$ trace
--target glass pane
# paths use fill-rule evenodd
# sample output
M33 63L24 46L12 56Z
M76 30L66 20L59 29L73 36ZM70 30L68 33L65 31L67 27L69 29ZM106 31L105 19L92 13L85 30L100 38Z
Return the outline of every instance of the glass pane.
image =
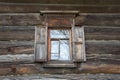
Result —
M51 60L58 60L59 58L59 54L51 54Z
M50 37L53 38L69 38L69 30L50 30Z
M51 53L58 53L59 51L59 41L51 41Z
M59 41L51 41L51 59L54 60L59 59Z
M60 60L70 60L69 47L69 40L60 40Z

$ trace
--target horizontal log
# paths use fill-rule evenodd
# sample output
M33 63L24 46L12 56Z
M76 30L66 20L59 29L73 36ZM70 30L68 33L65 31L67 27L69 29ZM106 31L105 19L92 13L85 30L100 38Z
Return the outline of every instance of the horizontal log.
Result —
M9 40L7 41L14 40L34 40L34 37L35 33L34 35L35 31L35 26L0 26L0 40Z
M104 14L96 13L90 13L92 14L87 13L89 14L85 13L87 14L83 13L78 14L81 16L78 16L75 20L75 25L79 26L80 25L96 26L118 26L119 28L120 24L120 22L119 24L120 20L120 14L108 14L102 13Z
M87 61L85 62L89 63L93 63L93 62L97 64L102 64L100 63L104 64L102 63L107 64L114 64L112 65L117 64L119 64L120 66L120 55L110 54L88 54L86 55ZM25 63L29 62L27 63L34 62L34 54L33 53L31 54L18 54L14 55L16 54L13 54L9 55L11 54L7 55L0 55L0 63L16 63L17 64L21 63ZM64 67L65 62L63 65ZM53 64L55 64L54 62Z
M39 74L37 73L42 74L40 73L45 74L53 74L57 73L62 74L74 74L78 73L76 74L83 73L94 73L98 74L102 73L113 74L120 74L120 65L114 64L115 65L111 64L99 64L99 65L93 62L92 64L87 63L83 63L82 62L81 67L74 69L66 69L68 68L64 69L65 68L59 69L47 69L43 68L41 64L32 63L26 64L21 64L23 63L19 64L16 65L16 64L13 65L9 64L8 68L6 68L0 67L0 75L5 75L20 74L32 74L34 73ZM2 63L5 65L7 64Z
M13 26L18 25L16 26L20 25L19 26L34 25L42 25L41 18L42 18L39 13L11 13L13 14L9 13L1 13L0 16L0 25L7 26L11 26L9 25Z
M119 52L120 54L120 41L101 41L89 40L85 42L86 46L86 52L88 61L97 61L109 63L119 63L120 59ZM34 57L34 49L33 47L34 43L30 41L22 42L18 41L20 42L13 42L1 41L0 44L1 44L0 47L0 61L3 62L9 62L18 61L16 62L23 61L30 61L34 59L31 57Z
M67 5L52 5L54 4L48 5L38 5L40 4L36 5L30 4L31 5L21 4L2 4L1 2L0 8L0 12L3 13L14 13L19 12L26 13L24 12L31 13L39 13L40 10L77 10L81 12L82 13L119 13L120 12L120 8L119 10L120 6L118 5L102 5L104 4L100 5L72 5L74 6L70 5L65 6Z
M34 38L35 28L34 26L3 26L5 27L1 26L0 29L0 40L8 40L6 41L15 40L19 40L17 41L22 40L34 40L35 36ZM120 40L120 36L118 35L120 35L119 31L120 33L120 29L119 27L105 26L84 26L85 28L85 39L88 40Z
M39 13L0 13L0 25L3 26L30 26L43 25L43 17L39 15L41 14ZM86 13L81 14L83 13L79 14L81 16L76 17L75 21L75 25L79 26L83 25L94 26L120 26L120 15L118 14L113 14L111 13L112 14L100 13L102 14L98 13L94 14L96 13L91 14L93 13L89 14L90 13L86 14L88 13L84 14Z
M34 38L34 31L29 31L25 30L27 31L1 31L0 34L0 40L8 40L6 41L15 40L34 40L35 36Z
M100 26L85 26L85 39L88 40L120 40L120 36L119 38L120 32L120 28L118 27L114 27Z
M85 33L89 35L90 34L95 34L102 35L100 34L104 35L106 34L109 35L119 35L120 33L120 27L116 27L112 26L114 27L104 26L84 26L85 28Z
M5 31L10 31L8 32L13 31L34 31L35 30L35 26L0 26L0 32Z
M80 70L81 68L81 73L107 73L111 74L111 73L115 74L116 73L120 74L120 65L115 64L117 65L107 64L98 64L100 65L92 64L82 64ZM78 72L79 72L79 71L78 70Z
M105 35L103 34L104 35L93 34L89 34L87 35L86 33L85 39L88 40L120 40L120 37L117 35L110 35L110 36L106 34Z
M86 55L87 59L87 63L89 63L89 64L94 62L94 63L99 64L103 63L102 64L104 63L105 64L113 64L114 65L115 64L120 65L120 55L118 54L119 55L113 54L88 54Z
M2 19L7 20L13 20L11 19L16 20L41 20L42 17L41 17L39 13L0 13L0 20L4 20Z
M41 20L4 20L0 21L0 26L27 26L32 25L30 26L40 25L44 25L39 21Z
M4 63L9 62L16 62L14 63L19 62L17 63L22 62L24 62L22 63L27 62L34 62L34 57L33 53L28 55L27 54L23 54L9 55L0 55L0 62L6 62Z
M18 1L14 0L10 0L12 1L6 0L0 0L0 2L4 2L9 3L7 2L12 3L34 3L47 4L75 4L84 5L82 4L86 5L84 4L88 5L92 4L99 5L117 5L118 4L119 6L120 1L118 0L109 0L109 2L106 0L96 0L89 2L89 0L84 0L86 1L82 0L75 0L77 1L69 0L65 0L67 1L62 0L58 1L60 0L56 1L42 0L34 0L36 1L30 0L16 0Z
M18 40L16 41L24 40L31 41L29 40L34 40L34 31L29 31L27 32L23 31L20 31L16 32L5 32L7 33L3 32L0 32L1 33L0 36L0 40L3 41L7 41ZM85 39L88 40L120 40L120 36L117 34L108 34L110 33L104 34L95 34L87 33L89 34L85 33ZM32 35L32 33L33 33L33 34ZM109 36L110 35L112 36Z
M114 41L116 40L112 41L104 41L100 40L102 41L91 40L87 40L85 44L86 44L86 54L114 54L119 55L120 51L120 41ZM34 46L34 42L32 41L23 41L25 42L21 41L10 41L12 42L6 41L0 41L0 53L1 55L5 54L3 55L8 54L25 54L23 53L29 54L33 54L34 50L33 52L34 48L33 50Z
M21 46L23 47L12 47L4 48L0 49L0 55L13 54L30 54L34 53L34 48L33 48L29 46L30 47L26 46Z
M120 41L99 41L93 40L90 40L86 41L86 54L119 54L120 52Z
M21 47L25 46L26 47L34 47L34 41L0 41L0 48L4 48L15 47Z
M0 68L0 75L3 76L12 74L11 68Z
M33 54L34 52L34 42L32 41L0 41L0 55L4 55L11 54L15 55L16 54Z

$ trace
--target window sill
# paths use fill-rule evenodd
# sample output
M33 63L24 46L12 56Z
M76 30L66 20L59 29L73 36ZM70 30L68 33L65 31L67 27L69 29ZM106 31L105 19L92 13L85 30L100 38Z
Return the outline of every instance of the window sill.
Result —
M42 66L45 68L76 68L77 67L74 63L70 62L61 62L57 61L59 62L55 61L51 61L51 62L46 63Z

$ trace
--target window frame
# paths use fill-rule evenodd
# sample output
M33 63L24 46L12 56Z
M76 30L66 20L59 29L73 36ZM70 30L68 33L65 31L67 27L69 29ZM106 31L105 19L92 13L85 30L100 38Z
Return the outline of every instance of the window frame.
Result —
M48 42L47 51L47 57L48 61L72 61L72 56L73 58L72 51L72 28L70 27L48 27L47 36L48 34L47 39L47 44ZM69 52L70 60L51 60L51 40L59 40L57 41L62 40L69 40ZM70 33L69 38L50 38L50 30L69 30L69 35ZM60 45L59 44L59 46L60 46Z

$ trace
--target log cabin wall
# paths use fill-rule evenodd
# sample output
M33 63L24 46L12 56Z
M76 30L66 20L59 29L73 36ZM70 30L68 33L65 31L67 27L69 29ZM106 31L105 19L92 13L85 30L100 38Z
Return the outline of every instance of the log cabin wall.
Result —
M8 6L9 10L7 10L0 8L0 11L5 13L0 13L0 75L20 74L35 73L83 73L120 73L120 25L120 14L114 13L104 13L84 14L79 14L79 17L75 19L76 21L76 26L84 26L85 30L85 40L87 62L79 64L79 68L71 69L70 68L66 69L62 68L63 69L50 69L42 68L42 65L39 63L35 63L34 60L34 41L35 25L41 24L42 26L42 19L39 13L29 13L31 12L29 8L28 7L28 12L23 14L24 13L17 13L20 11L17 9L20 9L21 11L22 12L22 7L15 8L15 10L12 9L15 7ZM0 6L1 7L8 7L6 6ZM92 11L94 10L90 9L92 13ZM112 11L112 9L109 10ZM115 11L114 9L113 12ZM10 13L13 12L15 13Z

